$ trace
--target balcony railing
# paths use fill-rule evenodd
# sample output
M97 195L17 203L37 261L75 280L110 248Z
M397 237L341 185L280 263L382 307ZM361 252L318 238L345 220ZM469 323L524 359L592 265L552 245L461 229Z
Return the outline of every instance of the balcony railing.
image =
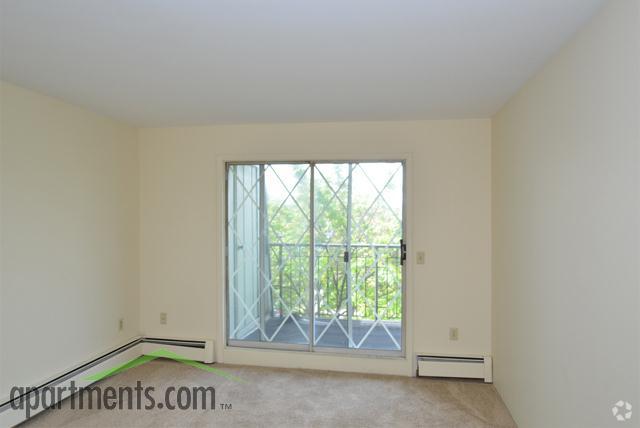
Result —
M399 245L369 244L352 244L349 256L351 274L352 318L363 320L402 320L402 301L401 297L402 281ZM282 299L272 296L272 316L285 316L288 308L295 316L308 317L308 307L310 246L285 243L270 243L270 264L272 285ZM336 316L340 319L347 318L348 291L346 266L344 256L347 246L343 244L329 244L315 243L314 281L314 301L316 318L329 318Z

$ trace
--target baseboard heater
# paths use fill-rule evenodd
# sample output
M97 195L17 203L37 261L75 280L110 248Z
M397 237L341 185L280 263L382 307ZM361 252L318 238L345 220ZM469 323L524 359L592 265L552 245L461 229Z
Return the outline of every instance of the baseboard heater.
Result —
M39 395L43 389L54 387L70 387L72 380L78 388L88 386L94 382L86 378L100 372L126 363L142 355L147 355L159 349L166 350L176 355L176 357L207 363L215 362L214 342L210 340L193 340L147 337L140 337L77 366L46 381L40 383L21 395L0 400L0 428L16 426L27 419L24 409L19 409L17 404L29 400L41 402L40 397L32 397L32 395ZM30 417L46 409L40 405L37 409L31 409ZM61 400L67 398L69 394L62 394Z
M469 378L476 379L482 379L487 383L492 383L492 358L489 356L464 356L442 355L417 355L417 375L427 377Z
M214 363L214 353L213 342L210 340L191 340L169 339L145 337L141 341L141 354L146 355L160 348L167 350L176 354L183 358L206 363Z

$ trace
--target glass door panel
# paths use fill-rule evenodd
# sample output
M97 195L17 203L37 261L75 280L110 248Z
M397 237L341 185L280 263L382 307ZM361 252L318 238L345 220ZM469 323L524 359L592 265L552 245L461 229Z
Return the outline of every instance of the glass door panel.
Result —
M403 234L403 164L399 162L351 163L316 163L314 173L314 245L315 261L314 284L315 306L314 329L314 346L329 347L400 351L402 347L402 295L403 285L400 244Z
M309 329L310 309L309 305L310 265L310 168L308 164L255 164L251 165L229 165L227 177L228 219L227 224L228 246L228 337L230 341L279 343L304 345L309 343Z

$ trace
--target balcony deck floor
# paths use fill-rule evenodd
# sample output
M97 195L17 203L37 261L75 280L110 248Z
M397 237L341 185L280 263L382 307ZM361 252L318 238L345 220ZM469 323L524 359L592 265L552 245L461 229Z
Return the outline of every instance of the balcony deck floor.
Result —
M384 350L400 350L399 346L402 346L402 330L400 321L383 321L389 334L381 324L376 325L367 337L363 340L371 328L374 322L370 320L353 320L352 324L354 344L361 349ZM307 340L300 330L301 329L308 335L309 320L305 318L296 318L299 328L291 317L280 328L282 317L272 317L266 323L265 329L268 337L272 337L276 334L272 341L277 343L308 344ZM329 327L330 319L316 319L315 327L316 347L327 347L348 348L348 337L335 320ZM260 341L260 333L257 328L242 340ZM346 320L339 320L344 330L348 331ZM395 340L395 344L391 337L391 335Z

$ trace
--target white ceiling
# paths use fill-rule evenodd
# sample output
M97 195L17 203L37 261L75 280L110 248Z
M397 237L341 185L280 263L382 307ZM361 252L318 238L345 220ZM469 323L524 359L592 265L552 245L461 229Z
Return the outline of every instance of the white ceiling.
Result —
M216 123L415 119L491 117L600 6L600 0L183 0L0 0L0 74L3 79L141 126L156 126Z

